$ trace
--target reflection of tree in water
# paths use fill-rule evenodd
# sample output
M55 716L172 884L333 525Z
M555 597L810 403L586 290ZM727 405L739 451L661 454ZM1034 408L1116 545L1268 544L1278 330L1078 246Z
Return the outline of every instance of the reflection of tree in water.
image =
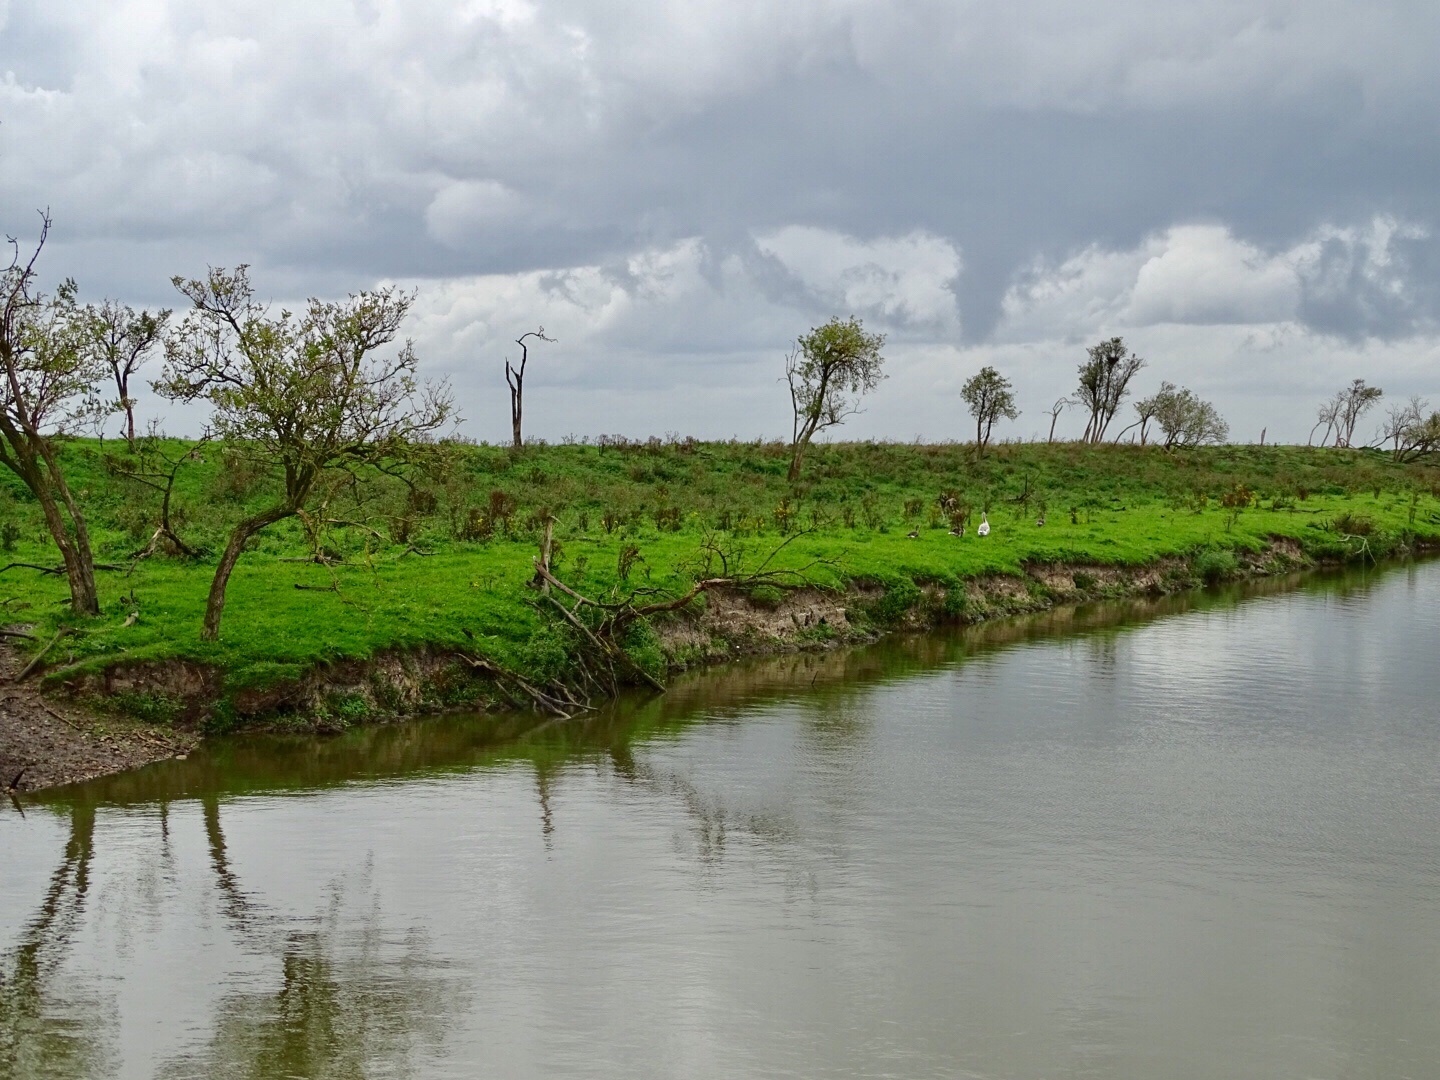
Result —
M237 990L220 999L207 1042L172 1058L158 1073L164 1077L352 1077L414 1074L417 1054L438 1047L449 1017L463 1000L417 930L396 933L385 927L367 868L334 884L328 905L315 917L298 921L265 910L243 891L228 855L217 797L201 800L209 863L226 924L250 954L273 958L275 982L267 988ZM95 807L77 804L71 808L70 837L37 912L10 953L0 959L0 1078L72 1078L107 1073L109 1038L117 1019L101 999L68 996L59 972L81 927L90 891L95 832ZM161 816L161 850L169 850L168 815Z
M386 930L366 866L357 880L336 882L326 909L302 927L273 916L262 916L253 900L242 892L228 858L216 798L202 800L210 859L227 920L248 948L279 960L278 986L228 993L218 1004L209 1041L172 1059L157 1074L167 1080L180 1078L363 1077L379 1072L392 1075L415 1074L415 1051L437 1047L461 998L417 930L399 934ZM369 903L357 911L352 898L356 891L368 896Z
M70 835L60 863L53 876L36 915L24 929L17 947L0 962L0 1075L8 1077L78 1077L98 1071L104 1051L98 1036L104 1011L101 1002L66 1000L55 985L72 939L79 926L89 891L95 820L94 807L78 805L71 809Z

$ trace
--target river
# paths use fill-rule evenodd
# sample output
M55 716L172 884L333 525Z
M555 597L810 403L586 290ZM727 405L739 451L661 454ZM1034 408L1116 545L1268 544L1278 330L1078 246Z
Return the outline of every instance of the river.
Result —
M221 740L191 757L0 808L0 1077L934 1077L1216 1079L1434 1077L1440 1056L1440 562L1140 603L1117 603L830 654L787 657L684 678L666 696L625 701L585 724L461 717L313 738Z

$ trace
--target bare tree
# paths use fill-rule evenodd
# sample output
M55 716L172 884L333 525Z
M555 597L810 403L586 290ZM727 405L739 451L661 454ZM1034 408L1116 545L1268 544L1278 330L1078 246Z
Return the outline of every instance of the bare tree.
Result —
M1147 362L1132 353L1127 358L1125 342L1117 336L1087 349L1089 359L1079 366L1078 401L1090 411L1090 418L1082 441L1097 443L1103 441L1107 429L1128 391L1130 381Z
M507 357L505 364L505 374L510 393L513 447L517 449L522 448L523 385L528 357L527 339L534 338L539 341L552 342L556 340L545 335L544 327L540 326L537 331L523 334L515 340L523 352L518 366L512 366Z
M136 442L134 411L135 400L130 395L130 381L161 343L171 313L168 309L153 313L147 310L136 311L128 306L107 300L99 305L87 305L83 312L82 323L86 348L93 350L96 360L108 370L117 389L119 406L125 414L125 440L132 450Z
M1049 411L1051 416L1051 422L1047 439L1047 443L1053 443L1054 439L1054 433L1058 417L1064 410L1068 406L1076 403L1068 397L1061 397L1052 406Z
M88 425L106 411L97 389L105 376L91 352L85 348L74 281L65 281L52 296L37 291L35 265L48 236L50 217L42 211L40 236L28 260L22 261L18 241L10 237L12 260L0 275L0 421L0 464L13 471L39 503L48 529L61 554L75 613L93 615L99 612L92 548L84 514L67 484L59 462L55 437Z
M792 482L798 480L805 451L817 432L836 425L859 411L859 396L876 388L882 379L884 334L865 332L862 322L852 316L846 320L835 317L801 337L786 358L786 376L792 401L793 418L792 455L788 478Z
M977 424L977 457L982 457L995 421L1002 417L1013 420L1020 414L1015 405L1011 383L992 366L986 366L962 386L961 394Z
M205 280L172 279L176 287L192 303L192 310L167 344L166 368L156 391L175 400L207 400L213 407L216 434L280 478L282 490L273 505L237 523L218 564L207 601L202 639L217 639L229 578L248 539L276 522L302 514L323 477L334 472L354 472L406 460L414 451L414 442L445 425L454 412L448 386L416 382L416 357L409 341L390 357L376 355L395 339L414 297L392 287L352 295L344 303L311 299L303 316L282 310L276 317L254 297L245 265L230 271L212 268Z
M1440 447L1440 412L1430 411L1429 402L1414 394L1404 405L1392 405L1382 429L1382 441L1391 442L1394 455L1397 461L1407 461Z
M202 553L179 537L173 521L174 488L181 470L188 463L202 461L205 447L213 435L206 431L197 442L171 449L159 428L158 421L152 420L149 431L133 443L129 455L106 455L106 466L116 476L150 489L158 494L159 502L156 512L156 527L147 545L130 555L136 559L148 557L160 547L162 540L166 541L176 554L189 558L198 558Z
M1120 431L1114 441L1118 444L1126 433L1139 428L1138 436L1141 447L1147 445L1149 424L1155 417L1161 405L1162 395L1168 391L1174 392L1174 385L1168 382L1162 382L1161 390L1150 397L1139 400L1134 405L1137 415L1137 420Z
M1326 446L1335 430L1343 402L1344 391L1341 391L1333 398L1321 404L1317 410L1317 423L1313 426L1307 441L1307 446L1313 445L1315 432L1323 426L1325 430L1320 441L1320 446Z

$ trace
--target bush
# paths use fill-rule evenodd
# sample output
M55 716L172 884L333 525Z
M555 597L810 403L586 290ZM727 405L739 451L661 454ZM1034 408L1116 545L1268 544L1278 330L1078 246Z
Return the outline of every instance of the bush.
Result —
M1232 552L1220 550L1209 550L1200 554L1195 563L1195 572L1205 584L1214 585L1238 573L1239 566L1238 561Z
M965 586L957 583L950 586L946 590L942 604L942 612L947 619L959 621L964 619L968 613L969 599Z
M883 595L870 606L869 613L873 619L882 624L898 622L920 599L920 590L912 580L902 579L888 585Z
M1339 515L1333 520L1333 531L1348 535L1365 537L1374 534L1376 526L1373 520L1363 515L1347 512Z

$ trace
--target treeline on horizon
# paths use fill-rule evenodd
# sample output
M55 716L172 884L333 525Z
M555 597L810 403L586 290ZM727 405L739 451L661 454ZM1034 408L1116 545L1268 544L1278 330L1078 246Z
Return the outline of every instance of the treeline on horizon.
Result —
M469 543L509 530L521 503L516 493L497 484L477 499L475 457L462 469L453 397L446 384L419 379L414 348L398 337L415 295L390 287L354 294L342 301L309 300L303 312L275 311L256 298L246 267L211 268L203 278L172 280L188 307L178 320L173 311L137 311L119 303L81 304L72 280L43 292L36 267L51 224L43 214L40 239L26 256L15 240L0 290L0 461L34 500L61 561L75 615L99 614L95 551L87 509L107 480L150 495L117 510L112 521L146 515L149 541L135 556L216 557L201 638L218 638L230 574L257 537L283 524L296 527L319 557L326 532L345 527L412 548L412 534L445 506L451 538ZM750 443L766 476L772 460L783 464L783 492L762 479L767 506L758 514L740 498L711 498L708 527L734 529L737 521L777 521L783 533L807 511L812 521L881 524L887 512L875 505L874 475L856 475L842 460L863 461L879 444L827 444L816 437L839 426L884 379L884 335L867 331L859 319L837 317L799 337L784 360L794 422L790 441ZM1074 392L1052 406L1048 445L1096 449L1125 441L1176 455L1225 442L1229 429L1213 405L1168 382L1134 404L1133 422L1117 419L1145 362L1114 337L1089 348ZM926 444L914 459L945 473L951 482L924 500L961 534L973 508L984 509L1013 475L998 479L989 464L995 425L1018 416L1011 383L993 367L984 367L960 391L976 424L973 444ZM176 505L186 470L211 453L225 463L220 479L237 493L222 542L187 540L179 522L205 516L200 504ZM164 361L151 386L163 400L208 405L210 422L198 441L166 440L158 424L137 433L132 385L156 356ZM675 485L707 491L703 475L653 464L628 469L630 483L652 482L654 492L630 508L597 509L606 532L638 512L665 529L684 520ZM1390 411L1381 434L1395 464L1416 463L1440 449L1440 414L1416 397ZM1381 390L1357 379L1319 409L1320 445L1353 448L1360 420L1380 401ZM1057 459L1032 461L1019 498L1046 512L1046 491L1065 494L1072 518L1088 466L1071 452L1068 480L1052 474ZM520 361L504 365L512 418L511 459L524 452L524 380L531 345L550 341L542 328L519 337ZM714 459L697 440L596 437L596 449ZM100 430L117 413L123 423L120 453L104 453L99 473L67 445L69 437ZM541 519L586 501L579 490L566 495L534 464L527 481L545 499L530 508ZM1088 423L1079 444L1055 444L1055 420L1069 407L1083 408ZM1215 479L1192 482L1192 501ZM461 473L472 477L465 493L453 490ZM905 500L906 518L916 517L913 496ZM925 485L912 474L900 486ZM1302 499L1304 482L1287 484Z

